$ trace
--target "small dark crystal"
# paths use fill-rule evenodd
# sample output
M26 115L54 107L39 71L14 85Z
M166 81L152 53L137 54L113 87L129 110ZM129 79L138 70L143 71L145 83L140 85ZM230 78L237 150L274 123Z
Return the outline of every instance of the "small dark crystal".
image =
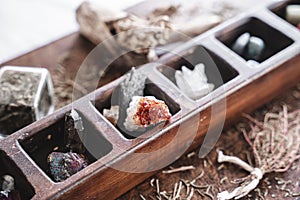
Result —
M71 112L67 113L65 117L65 141L66 147L69 151L76 152L83 154L86 151L82 142L83 136L84 127L83 124L82 119L77 112L73 109L72 108Z

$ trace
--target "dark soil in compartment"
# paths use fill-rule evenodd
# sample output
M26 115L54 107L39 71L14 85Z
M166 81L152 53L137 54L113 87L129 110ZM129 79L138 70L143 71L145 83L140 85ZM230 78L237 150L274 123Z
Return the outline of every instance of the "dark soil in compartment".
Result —
M215 89L219 87L238 76L238 72L233 68L224 60L209 50L201 46L197 46L190 50L187 50L186 54L182 56L174 55L171 62L167 63L163 66L158 66L158 70L176 85L175 74L175 70L181 70L182 66L186 66L188 68L193 70L196 64L203 63L205 66L205 73L208 79L208 83L211 83L215 85Z
M300 5L300 1L298 0L293 0L289 1L285 1L274 4L268 8L270 9L270 10L281 18L285 20L286 20L286 7L289 5Z
M65 118L63 117L55 123L51 125L47 128L33 135L33 136L19 141L22 147L26 152L37 164L53 181L53 177L51 175L47 161L48 155L52 152L69 152L66 148L64 140L65 138ZM84 136L82 140L86 150L84 155L87 159L89 165L107 154L112 150L112 146L96 129L82 114L78 112L82 119L84 130Z
M15 188L20 194L21 199L24 200L31 199L35 194L34 188L33 188L24 175L14 162L6 155L6 153L0 150L0 177L2 177L4 175L9 175L13 177L14 178Z
M255 36L263 40L265 44L265 48L262 53L261 57L257 61L261 63L292 44L294 41L279 31L273 28L260 20L256 18L249 18L233 27L229 27L228 30L224 30L221 35L216 37L222 42L229 48L231 48L236 40L243 34L247 32L252 36ZM246 60L249 60L245 56L241 56Z
M180 111L180 106L171 98L158 86L149 80L147 78L146 83L146 85L144 91L144 96L154 96L156 99L164 101L168 107L170 112L173 116ZM113 99L112 101L112 96L116 89L114 88L109 90L108 90L98 99L94 102L93 102L98 111L102 114L103 114L103 109L110 109L111 106L117 105L117 104ZM148 127L143 131L136 132L132 133L128 133L128 131L124 130L117 125L116 126L116 127L126 139L134 139L146 133L147 132L155 132L161 130L161 128L164 124L161 123L154 126L150 126Z

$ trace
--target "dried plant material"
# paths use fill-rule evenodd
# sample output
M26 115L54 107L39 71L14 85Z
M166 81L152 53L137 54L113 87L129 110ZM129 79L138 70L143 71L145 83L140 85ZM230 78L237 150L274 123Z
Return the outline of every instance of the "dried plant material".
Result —
M117 123L119 116L119 106L115 105L116 106L111 106L111 108L109 109L103 109L103 116L107 119L115 126L117 125Z
M193 170L196 168L193 166L183 166L175 169L167 170L162 171L163 174L170 174L180 172Z
M99 5L93 4L89 2L85 2L80 5L76 12L81 34L83 35L97 45L101 42L116 35L116 39L111 45L109 48L112 53L114 53L114 48L118 44L123 47L138 53L148 54L153 56L153 49L159 45L165 44L168 39L170 29L169 18L166 16L161 16L147 20L133 15L129 15L121 11L115 11L109 10ZM148 58L150 59L156 59L155 58ZM102 14L107 13L109 14Z
M194 152L190 152L192 153L187 154L187 158L190 158L196 155L196 153Z
M148 20L141 19L135 16L131 16L124 19L119 20L112 24L112 26L118 35L117 35L117 40L120 45L136 52L137 53L148 53L152 49L153 49L157 46L166 44L168 40L171 29L171 25L169 23L169 18L166 16L162 16Z
M171 117L168 107L165 103L164 101L159 100L152 96L140 97L142 96L134 96L127 109L127 116L124 123L124 127L129 131L134 131L139 129L140 128L145 128L149 126L158 124L159 123L169 121Z
M277 172L285 172L291 167L294 161L300 158L300 140L299 136L300 132L300 111L299 109L292 112L288 113L287 106L283 106L283 111L278 113L266 113L263 123L259 122L248 115L244 115L255 125L251 125L251 131L247 134L244 129L243 132L246 140L252 148L255 160L256 167L251 166L237 157L224 155L222 151L219 151L218 156L218 163L227 162L234 163L252 174L241 180L238 187L231 191L224 191L218 194L218 200L232 199L233 198L238 199L245 196L250 192L256 188L260 181L266 173Z
M157 200L166 199L174 200L185 199L190 199L190 200L196 197L197 193L201 195L199 196L206 197L212 199L213 197L214 196L210 193L215 189L212 185L208 184L202 185L197 185L196 181L200 180L204 175L205 173L203 170L198 176L190 180L181 180L177 182L176 181L172 187L172 190L166 190L168 191L163 190L158 179L151 179L150 184L153 188L155 186L155 193L153 198L153 195L149 195L150 200L151 199ZM193 166L184 166L176 169L172 169L175 173L178 169L178 172L183 171L187 171L184 169L193 170L196 168ZM170 173L174 173L171 170ZM154 184L155 181L155 185Z
M43 68L23 67L18 67L6 66L0 69L0 132L3 136L8 135L16 131L49 114L54 111L53 88L52 81L48 70Z
M187 67L183 66L181 71L179 70L176 71L175 74L176 83L180 90L189 97L194 100L197 100L211 92L214 88L214 84L208 83L208 81L207 77L205 73L205 66L202 64L197 64L193 70L188 69Z
M74 83L68 75L67 77L68 72L67 74L65 67L61 65L57 65L55 68L55 70L53 73L53 80L55 96L55 103L57 108L60 108L72 102L73 87Z
M294 193L293 192L292 197L300 197L300 193Z
M140 193L140 197L142 200L146 200L146 198L141 194Z
M223 183L228 180L228 177L224 177L220 180L220 184L224 184Z
M155 179L153 177L150 181L150 186L153 187L154 187L154 183Z

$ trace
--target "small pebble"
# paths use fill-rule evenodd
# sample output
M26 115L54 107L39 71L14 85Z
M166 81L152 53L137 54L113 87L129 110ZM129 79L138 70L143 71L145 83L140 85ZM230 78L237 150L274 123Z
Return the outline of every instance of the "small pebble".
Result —
M233 45L232 48L233 51L240 55L242 55L245 49L249 42L250 38L250 33L247 32L243 34L239 37L238 38Z
M247 65L251 67L255 67L259 65L261 63L256 62L258 61L252 60L248 60L247 63Z
M263 40L257 37L253 36L251 36L247 48L246 57L249 59L255 60L259 60L264 49L265 48L265 44Z
M300 5L290 5L286 7L286 20L292 24L294 25L298 25L300 22Z

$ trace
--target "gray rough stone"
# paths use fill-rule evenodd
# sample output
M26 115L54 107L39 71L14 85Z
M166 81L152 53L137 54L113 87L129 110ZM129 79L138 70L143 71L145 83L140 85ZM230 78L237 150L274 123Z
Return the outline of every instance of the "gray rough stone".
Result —
M126 117L126 109L128 108L129 104L131 101L133 96L143 96L144 92L145 84L147 76L138 71L134 68L132 68L131 71L126 74L124 79L112 96L112 105L119 105L119 117L117 125L121 127L122 129L122 125Z

